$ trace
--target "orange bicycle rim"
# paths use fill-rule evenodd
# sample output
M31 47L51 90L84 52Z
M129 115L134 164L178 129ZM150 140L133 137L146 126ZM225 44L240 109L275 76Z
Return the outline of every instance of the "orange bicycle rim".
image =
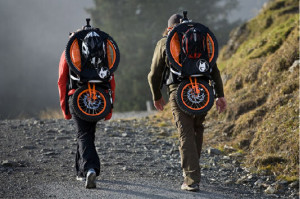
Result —
M203 85L199 83L196 84L200 84L196 86L201 86L205 91L207 95L207 99L208 98L205 104L199 108L195 108L190 106L185 102L183 94L186 88L188 87L192 87L193 90L193 86L192 83L188 83L190 84L185 85L182 90L181 93L181 99L184 105L190 109L193 110L200 110L204 108L208 105L210 99L210 95L208 89Z
M80 101L79 101L82 95L86 93L90 93L90 89L85 89L87 90L84 90L78 95L77 100L77 105L81 112L82 112L87 115L92 116L97 116L103 113L106 107L106 101L104 96L101 92L97 91L95 91L96 93L94 94L98 93L100 96L102 100L103 98L103 103L104 103L103 107L101 111L95 114L92 114L88 113L84 110L82 108L80 105Z

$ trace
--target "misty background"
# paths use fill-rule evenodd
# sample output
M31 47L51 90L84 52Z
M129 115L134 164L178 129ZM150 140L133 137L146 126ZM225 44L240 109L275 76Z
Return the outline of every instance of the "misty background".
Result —
M36 117L44 110L59 110L59 101L57 85L58 73L58 64L62 51L64 50L68 40L68 33L76 30L85 24L85 18L92 18L92 25L102 23L94 19L96 9L95 6L99 7L101 0L87 0L83 1L75 0L10 0L0 0L0 41L1 45L0 50L0 119L23 117ZM228 13L228 21L236 24L240 24L256 15L262 6L268 0L238 0L235 8ZM117 105L114 111L130 111L130 106L126 106L126 98L122 97L122 101L118 101L118 89L116 95ZM122 76L126 75L124 72L121 53L121 60L119 68L116 72L117 89L118 87L118 75L122 80ZM150 90L146 88L146 93L141 100L151 100ZM144 65L149 72L151 62L147 61ZM143 104L135 107L134 110L144 110ZM110 34L118 43L114 36L114 32L106 32ZM154 45L150 52L153 52L147 56L153 56ZM155 39L162 36L156 35ZM147 81L147 77L141 77ZM101 29L104 31L110 30L108 29ZM111 15L114 11L109 11ZM197 17L187 15L192 18ZM102 13L96 13L98 16ZM166 18L165 23L167 22L168 18ZM154 5L156 1L152 1Z

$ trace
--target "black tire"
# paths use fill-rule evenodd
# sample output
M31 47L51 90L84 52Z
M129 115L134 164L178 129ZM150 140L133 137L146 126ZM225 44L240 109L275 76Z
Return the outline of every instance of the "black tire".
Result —
M78 32L75 33L69 40L66 46L65 54L67 62L73 72L74 72L78 75L80 75L81 72L72 61L70 50L73 43L77 39L80 51L81 53L81 50L82 42L84 38L89 32L93 31L97 32L98 36L99 34L101 38L105 39L109 42L110 42L115 52L115 60L110 69L109 70L111 74L118 68L118 66L120 59L120 54L119 49L116 43L111 36L110 36L106 33L97 29L93 29L89 30L82 30ZM81 58L81 62L84 63L86 63L85 62L84 58Z
M210 110L214 103L214 93L212 88L207 81L199 79L197 79L197 84L200 91L200 92L195 94L195 90L193 89L189 80L184 80L179 84L176 95L176 101L181 110L190 115L201 115L206 113Z
M171 50L171 41L175 35L176 34L178 35L180 43L180 48L182 45L181 43L182 39L182 34L186 32L190 27L194 27L198 29L200 31L207 34L211 40L213 45L212 47L213 49L212 60L209 61L209 63L212 67L215 64L218 57L218 44L217 40L215 36L207 27L202 24L198 23L191 22L187 23L182 23L174 27L170 33L168 35L166 43L166 52L168 59L172 65L177 71L181 72L183 67L181 64L183 63L178 63L173 56ZM188 63L193 65L197 63L195 60L195 62L191 59L187 58L185 58L189 60Z
M74 111L77 116L86 121L93 122L95 122L100 120L104 118L110 113L111 109L111 102L109 94L103 89L97 86L95 88L97 95L96 94L97 98L96 100L89 99L89 89L87 85L86 85L77 89L73 95L72 102L71 106L72 106Z

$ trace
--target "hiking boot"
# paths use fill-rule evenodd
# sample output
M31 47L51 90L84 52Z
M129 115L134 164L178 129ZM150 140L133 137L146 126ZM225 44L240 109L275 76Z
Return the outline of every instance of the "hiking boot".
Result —
M79 181L86 181L86 178L81 176L76 176L76 180Z
M85 187L88 189L92 188L96 188L96 173L94 169L89 169L87 173Z
M181 189L183 190L190 191L195 191L193 192L199 191L199 184L197 183L191 185L187 185L185 182L181 185Z

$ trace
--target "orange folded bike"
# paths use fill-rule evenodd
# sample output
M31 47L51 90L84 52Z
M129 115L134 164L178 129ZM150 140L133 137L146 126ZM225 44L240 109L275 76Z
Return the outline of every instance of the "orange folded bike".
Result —
M70 69L70 84L77 88L74 94L70 105L73 107L75 113L82 119L88 121L98 121L106 117L110 112L113 106L112 93L109 82L111 80L113 72L117 69L120 59L120 55L118 47L115 41L106 33L97 28L94 28L89 25L89 19L87 19L87 25L81 30L75 33L69 40L66 47L66 59Z
M218 57L218 44L215 36L207 27L199 23L191 22L187 17L187 12L184 10L182 22L173 28L168 35L166 45L166 53L171 66L170 70L180 82L177 90L176 101L180 108L185 112L192 115L200 115L205 113L210 110L214 103L214 83L211 79L210 73L211 73Z

